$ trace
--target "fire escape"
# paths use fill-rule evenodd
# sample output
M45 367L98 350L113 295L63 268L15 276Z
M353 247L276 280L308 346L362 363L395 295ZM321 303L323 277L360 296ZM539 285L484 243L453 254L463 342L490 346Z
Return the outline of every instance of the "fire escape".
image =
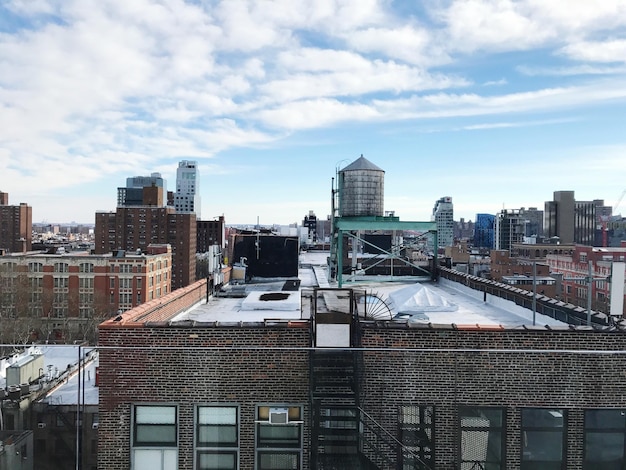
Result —
M359 327L359 314L354 289L326 289L315 290L312 303L313 319L312 323L314 347L310 355L310 395L312 415L311 444L311 470L341 470L352 469L375 470L429 470L428 466L414 453L361 408L359 400L359 384L363 376L363 353L360 348Z

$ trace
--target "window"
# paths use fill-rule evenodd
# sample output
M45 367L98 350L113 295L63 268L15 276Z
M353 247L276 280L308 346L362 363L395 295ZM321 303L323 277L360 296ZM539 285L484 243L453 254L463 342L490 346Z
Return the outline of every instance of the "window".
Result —
M42 263L34 262L29 262L28 266L29 272L43 272L43 265Z
M257 410L257 428L256 432L257 470L273 470L282 469L297 470L301 469L302 437L301 407L295 406L288 407L284 406L273 407L267 406L259 406ZM286 419L271 419L279 415Z
M93 289L94 287L94 279L92 278L79 278L79 288L82 289Z
M80 263L79 268L79 272L84 273L93 273L94 271L94 265L91 263Z
M603 410L586 410L584 426L584 456L583 469L587 470L602 469L625 469L626 410L620 409L605 409Z
M399 410L399 422L400 440L409 452L404 455L405 463L410 468L415 467L417 463L424 463L429 466L434 466L434 448L433 444L434 430L434 406L411 406L401 406Z
M494 470L504 470L506 461L504 451L505 434L504 429L505 413L503 409L494 408L462 407L459 411L461 434L461 470L469 470L479 468Z
M564 454L565 448L564 444L565 432L565 411L561 409L543 409L533 408L522 410L521 415L522 448L521 465L521 470L531 470L540 469L544 470L563 469L565 464Z
M134 423L133 446L177 446L176 406L158 406L136 406L134 409Z
M175 470L177 466L177 407L172 405L138 405L133 407L133 426L131 466L132 470L155 470L170 469Z
M196 470L236 470L238 466L238 408L233 406L199 406L196 410L196 447L197 463Z
M66 263L58 262L54 264L54 271L56 272L65 273L69 272L69 265Z
M57 288L68 288L69 286L69 278L65 277L54 277L54 287Z

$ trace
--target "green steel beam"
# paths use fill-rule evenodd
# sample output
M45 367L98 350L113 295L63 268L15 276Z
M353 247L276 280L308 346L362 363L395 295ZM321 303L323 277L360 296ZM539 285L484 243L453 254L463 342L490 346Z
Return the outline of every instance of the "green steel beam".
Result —
M400 221L398 217L392 216L387 217L377 216L369 216L365 217L338 217L334 218L334 229L338 235L336 240L337 244L337 270L336 275L339 289L343 284L343 237L345 232L364 230L368 231L377 230L390 230L432 232L434 236L434 262L435 270L438 264L437 255L437 250L438 242L437 237L436 222Z

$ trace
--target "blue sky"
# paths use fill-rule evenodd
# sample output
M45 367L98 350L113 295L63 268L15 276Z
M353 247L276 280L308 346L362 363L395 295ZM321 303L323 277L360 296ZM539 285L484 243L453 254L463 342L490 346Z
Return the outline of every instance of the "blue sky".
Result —
M385 210L394 211L402 220L429 221L435 199L452 196L456 218L475 219L476 213L543 206L556 190L574 190L578 200L604 199L611 206L626 187L626 0L426 0L418 1L364 0L188 1L176 0L4 0L0 6L0 189L9 193L10 204L25 202L33 207L33 221L93 223L96 210L115 210L117 187L125 184L126 177L160 172L173 190L179 160L198 160L201 175L202 219L224 215L227 223L287 224L298 222L312 209L319 218L330 214L331 181L336 171L363 155L385 171Z

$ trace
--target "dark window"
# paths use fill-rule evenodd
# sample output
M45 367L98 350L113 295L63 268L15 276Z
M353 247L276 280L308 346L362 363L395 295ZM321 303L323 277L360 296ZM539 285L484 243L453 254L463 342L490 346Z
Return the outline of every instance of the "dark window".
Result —
M471 470L475 469L488 470L505 470L505 455L504 451L505 433L504 429L505 413L501 408L461 407L459 411L461 434L461 470Z
M565 468L565 447L564 443L565 433L565 409L547 409L531 408L521 410L521 433L522 443L521 470L560 470Z
M626 469L624 456L626 435L626 410L616 409L605 409L601 410L585 410L584 458L583 469L588 470L622 470Z

